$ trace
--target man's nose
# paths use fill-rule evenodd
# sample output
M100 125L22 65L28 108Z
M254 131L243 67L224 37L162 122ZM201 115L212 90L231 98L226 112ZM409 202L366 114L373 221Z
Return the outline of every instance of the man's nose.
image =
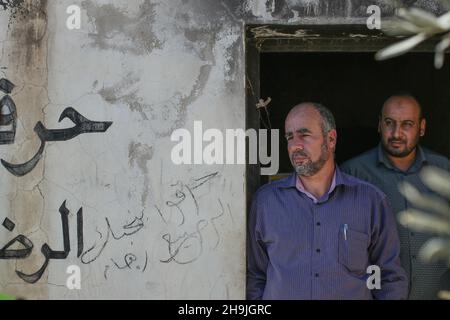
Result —
M304 147L303 143L301 139L296 137L293 137L291 141L291 145L290 146L291 150L295 151L299 150L303 150L304 148Z
M392 130L392 134L393 138L400 138L401 136L402 135L400 126L396 125L397 126L394 126Z

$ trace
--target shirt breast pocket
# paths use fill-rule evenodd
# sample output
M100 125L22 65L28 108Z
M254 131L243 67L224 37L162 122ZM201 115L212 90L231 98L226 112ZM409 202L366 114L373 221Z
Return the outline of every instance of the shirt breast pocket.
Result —
M338 258L339 262L347 268L351 272L360 274L365 273L368 265L368 252L369 236L364 233L360 232L345 227L341 227L339 234L339 239Z

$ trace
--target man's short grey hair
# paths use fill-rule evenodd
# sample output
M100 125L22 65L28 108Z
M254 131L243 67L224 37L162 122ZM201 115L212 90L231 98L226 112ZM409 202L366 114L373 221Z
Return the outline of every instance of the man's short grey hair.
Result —
M322 118L322 130L324 135L331 131L336 129L336 124L335 119L332 113L328 108L323 105L319 103L311 102L310 104L318 111Z

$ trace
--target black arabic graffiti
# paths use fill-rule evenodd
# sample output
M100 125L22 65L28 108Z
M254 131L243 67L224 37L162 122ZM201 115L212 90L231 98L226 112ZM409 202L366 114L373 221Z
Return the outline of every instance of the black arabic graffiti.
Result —
M59 210L61 217L63 237L63 251L53 251L47 243L43 244L41 248L41 251L45 258L44 264L34 274L26 274L21 271L16 270L16 274L24 281L32 284L37 282L41 278L47 267L50 260L55 259L66 259L69 254L70 250L69 225L68 216L70 212L66 206L66 201L64 201ZM30 255L34 247L33 243L25 235L19 235L4 246L0 251L0 259L25 259ZM79 258L83 249L83 211L81 207L77 213L77 237L78 253L77 257ZM15 225L10 219L6 218L3 223L4 228L11 232L15 229ZM8 249L17 243L22 245L23 249Z
M73 108L69 107L64 110L59 119L59 122L66 118L70 119L75 125L73 128L49 130L45 128L43 124L39 121L36 125L34 129L41 141L40 148L34 157L28 161L22 164L11 164L2 159L1 162L6 169L15 176L24 176L33 170L41 158L45 147L45 142L58 141L66 141L72 139L81 134L88 133L93 133L106 132L113 122L97 122L89 120L81 115Z
M86 133L105 133L112 124L112 122L103 122L91 121L83 116L72 107L68 107L61 113L58 123L67 118L73 122L75 126L64 129L47 129L39 120L34 129L38 136L41 142L39 149L36 154L28 161L22 164L12 164L2 159L1 162L6 169L14 175L20 177L26 175L34 169L41 158L44 151L46 142L65 141L71 140L79 135ZM7 94L0 102L0 108L2 115L0 122L0 126L12 125L12 130L0 132L0 144L10 144L14 142L16 127L16 122L17 114L14 102L9 95L15 86L6 79L0 79L0 90Z
M0 90L6 94L0 101L0 127L11 127L0 131L0 145L10 144L14 143L16 130L17 114L15 103L9 95L15 87L13 83L6 79L0 79Z

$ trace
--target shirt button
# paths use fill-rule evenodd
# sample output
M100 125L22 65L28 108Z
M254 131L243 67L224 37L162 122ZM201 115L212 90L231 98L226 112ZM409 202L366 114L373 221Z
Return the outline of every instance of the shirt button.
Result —
M322 251L320 249L316 249L316 252L319 253Z
M416 235L414 234L416 233L412 232L409 234L413 237Z
M316 223L317 226L321 226L321 223L319 222Z
M315 273L315 277L318 278L319 276L319 274L317 273Z

